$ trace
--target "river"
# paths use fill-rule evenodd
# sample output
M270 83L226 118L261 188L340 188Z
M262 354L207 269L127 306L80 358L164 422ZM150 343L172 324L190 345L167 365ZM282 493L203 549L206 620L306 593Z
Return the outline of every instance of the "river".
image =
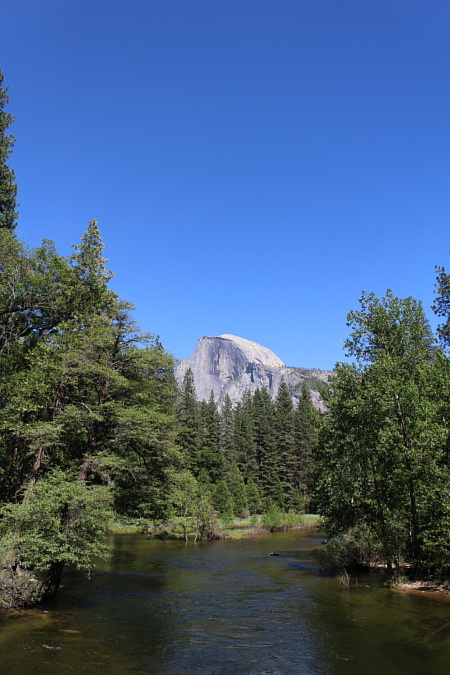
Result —
M101 564L91 580L74 571L67 572L55 603L14 617L5 612L0 618L0 673L7 675L65 675L73 672L79 675L215 674L244 675L276 674L285 675L447 675L450 671L450 602L446 597L404 593L383 588L379 574L352 578L349 590L341 589L337 578L321 575L312 563L311 550L321 544L314 529L268 535L239 541L196 543L150 541L139 535L117 535L111 538L111 557ZM273 550L281 555L268 556Z

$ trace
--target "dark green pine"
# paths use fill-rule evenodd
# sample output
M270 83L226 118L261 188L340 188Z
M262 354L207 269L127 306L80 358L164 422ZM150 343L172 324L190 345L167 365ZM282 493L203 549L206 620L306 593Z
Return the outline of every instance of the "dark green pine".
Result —
M275 437L275 422L274 405L267 390L265 389L257 389L254 394L253 399L253 414L254 434L257 458L259 469L259 478L258 483L261 490L261 495L263 499L272 497L274 486L278 476L278 459L276 454Z
M17 195L17 188L14 171L9 167L7 162L13 146L15 142L15 138L7 133L9 127L14 119L13 115L3 110L9 101L8 88L3 86L4 76L0 70L0 228L13 233L16 226L18 217L16 197Z
M200 454L202 446L202 423L192 369L188 368L181 384L176 410L177 410L178 427L177 442L181 449L185 457L186 466L197 476L201 470L200 459Z
M212 390L208 402L203 401L200 407L200 414L202 421L203 434L202 435L202 448L200 453L199 468L207 470L213 482L216 483L222 478L225 467L225 462L223 454L220 448L220 437L219 414Z
M251 477L258 482L259 474L254 428L253 409L253 397L250 391L246 390L242 399L236 405L234 409L233 430L233 442L235 451L235 455L238 466L246 481Z
M300 396L298 402L294 415L294 436L296 460L296 464L294 480L295 488L302 497L305 507L309 500L309 496L311 477L311 470L312 454L317 442L318 428L320 417L320 413L314 409L311 400L310 392L306 383L303 383Z

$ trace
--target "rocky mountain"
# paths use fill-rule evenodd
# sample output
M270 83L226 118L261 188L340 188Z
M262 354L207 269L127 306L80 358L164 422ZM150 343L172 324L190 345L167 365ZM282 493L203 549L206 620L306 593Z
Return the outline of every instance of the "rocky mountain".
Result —
M288 386L294 401L298 398L304 381L310 387L313 404L318 408L322 408L317 388L318 382L325 382L331 373L325 371L288 367L270 350L254 342L232 335L225 334L214 337L200 337L194 354L188 359L180 361L175 376L180 385L189 367L193 371L198 400L208 400L212 390L219 407L223 402L225 395L229 395L233 403L241 399L246 390L254 391L258 388L264 388L268 390L272 398L276 396L282 377Z

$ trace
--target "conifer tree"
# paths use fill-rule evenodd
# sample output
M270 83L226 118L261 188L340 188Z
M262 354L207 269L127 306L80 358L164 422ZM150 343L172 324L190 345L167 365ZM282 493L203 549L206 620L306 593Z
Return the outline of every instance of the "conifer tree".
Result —
M276 473L273 479L277 478L281 486L280 495L278 501L280 507L288 508L293 506L294 481L297 467L296 463L294 433L294 409L291 397L287 386L283 378L277 393L274 406L275 410L274 423L274 440L276 460Z
M437 296L434 304L432 308L436 315L443 318L444 322L438 326L437 333L442 345L448 350L450 347L450 275L447 274L444 267L437 267L436 270L438 274L436 281L436 292Z
M2 86L4 79L3 73L0 70L0 228L12 233L16 226L16 221L18 216L16 199L17 193L17 187L15 183L15 175L13 170L8 166L7 161L15 141L14 136L7 134L8 129L14 119L12 115L4 110L9 101L8 88Z
M225 480L221 480L215 487L213 493L213 506L219 513L223 520L230 521L234 518L235 506L232 496Z
M255 436L254 413L253 396L249 390L245 390L242 400L236 404L234 411L233 430L233 441L235 452L236 461L245 480L248 480L252 475L255 480L258 480L259 474L259 467L257 457L257 450Z
M243 477L236 462L233 462L226 474L225 479L228 488L234 503L234 515L239 516L246 512L248 507L246 489Z
M180 461L173 449L173 402L176 389L173 376L173 361L153 336L139 332L128 315L129 306L105 287L111 275L104 270L101 239L95 224L91 223L75 257L69 260L60 258L49 242L31 253L20 247L7 247L5 274L0 278L0 333L7 366L0 371L0 442L2 499L18 507L10 509L10 523L27 522L27 528L34 536L23 535L20 556L31 561L30 547L37 546L42 558L49 562L49 588L56 590L63 562L74 562L83 533L83 512L76 523L67 519L72 497L78 504L80 494L94 495L93 487L102 485L115 502L115 508L135 515L160 514L167 505L166 486L168 469ZM38 524L30 526L31 511L20 507L35 498L45 509L52 501L52 489L55 505L59 495L66 495L53 516L61 520L60 534L55 535L64 549L64 560L57 556L51 561L56 545L53 537L42 538ZM104 498L89 501L93 510L89 516L94 524L94 511L105 513ZM0 239L15 243L11 235L0 231ZM0 549L12 534L4 530ZM40 488L44 480L48 489Z
M177 405L178 432L177 441L186 459L186 466L197 476L201 470L200 461L200 454L202 446L202 423L197 398L193 373L190 367L186 372L180 390Z
M108 288L107 284L114 275L104 267L107 260L102 256L105 246L101 237L97 222L94 218L89 223L87 230L82 236L80 244L73 246L74 252L70 260L73 273L75 277L70 289L71 295L69 302L70 309L78 324L82 315L89 317L96 314L107 314L117 308L118 299L116 294Z
M275 421L274 406L267 389L257 389L253 396L253 414L255 441L259 473L259 478L258 483L261 490L261 494L264 499L272 496L274 483L278 475L278 460L275 449Z
M228 394L226 394L220 413L219 423L220 447L226 465L229 466L235 461L236 455L234 443L233 422L233 408L231 400Z
M199 463L199 469L203 468L207 470L213 482L216 483L222 478L225 467L225 463L223 454L219 446L220 440L219 415L213 392L212 390L208 402L203 401L200 408L200 414L202 421L203 428L202 441L202 446Z
M249 510L251 514L257 514L261 512L261 507L262 505L260 492L256 483L252 476L250 477L247 483L246 488L247 501Z
M313 406L311 400L310 392L306 383L303 383L300 396L298 402L294 415L294 438L296 459L295 486L298 491L302 496L304 504L308 502L311 485L311 470L312 454L317 443L320 416Z

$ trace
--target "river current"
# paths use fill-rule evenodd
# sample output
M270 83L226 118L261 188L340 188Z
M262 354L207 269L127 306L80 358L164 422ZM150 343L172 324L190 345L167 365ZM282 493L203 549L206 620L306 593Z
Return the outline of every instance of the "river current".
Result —
M311 560L311 550L321 544L314 529L260 536L251 539L202 543L146 540L142 535L117 535L111 538L111 557L100 565L90 580L75 571L67 571L55 603L14 616L6 612L0 618L1 675L64 675L73 673L79 675L209 674L256 675L266 674L343 675L448 675L450 671L450 602L446 597L404 593L384 588L379 574L351 578L349 589L341 589L338 578L321 575Z

